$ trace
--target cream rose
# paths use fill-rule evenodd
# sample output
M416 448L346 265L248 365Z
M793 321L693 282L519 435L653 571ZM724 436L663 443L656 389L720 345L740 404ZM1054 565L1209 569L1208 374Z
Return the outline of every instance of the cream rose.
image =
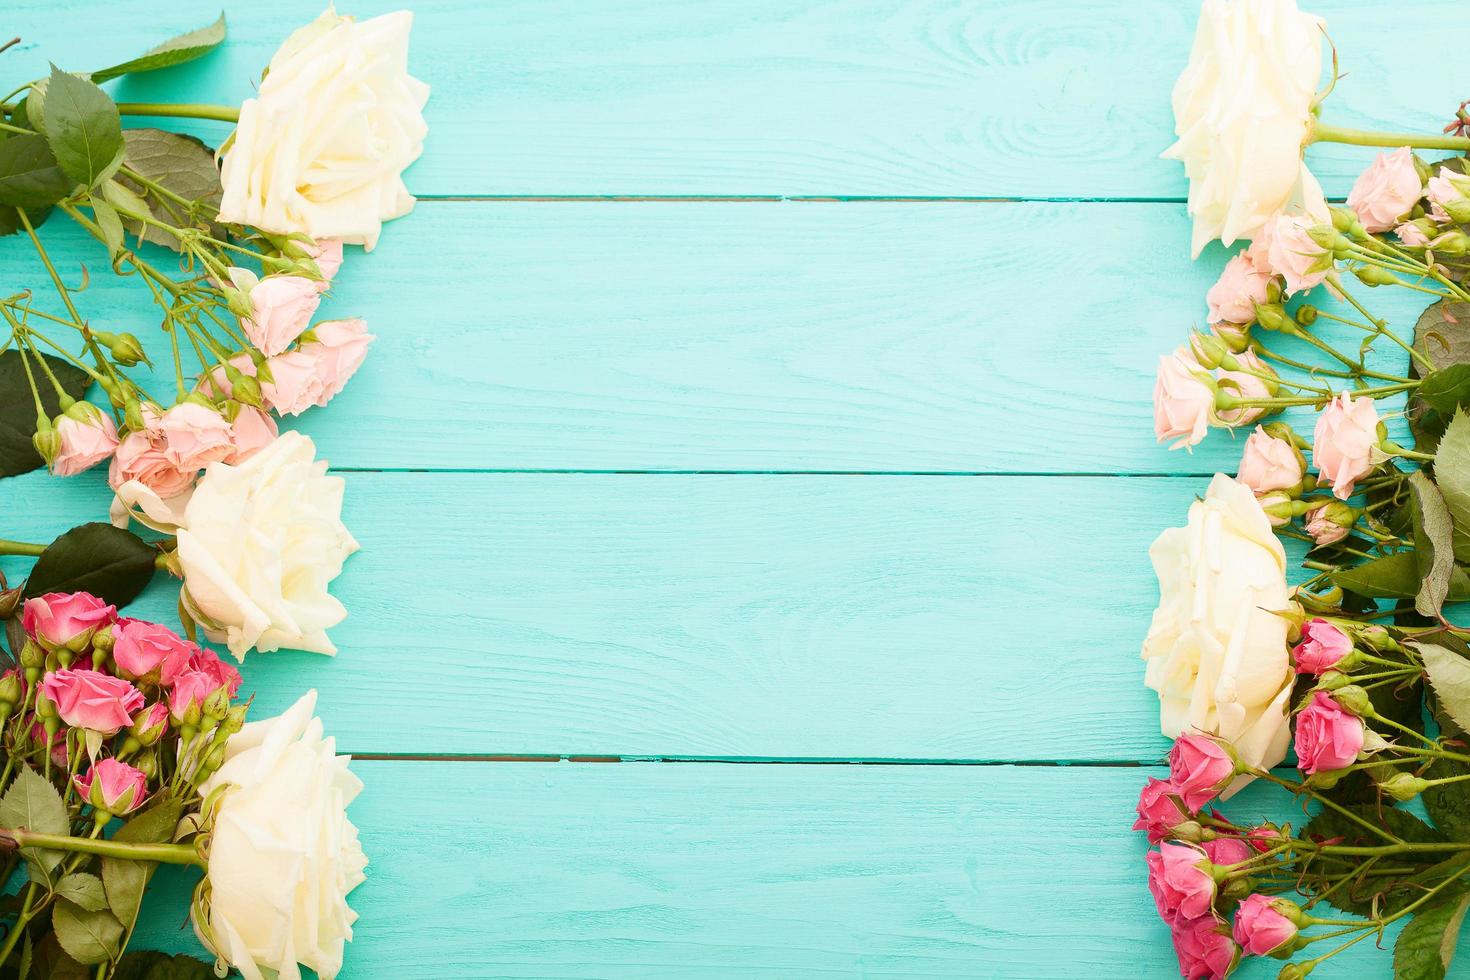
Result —
M1146 663L1145 684L1160 694L1162 734L1172 738L1192 732L1216 735L1232 744L1241 761L1266 769L1284 759L1290 735L1287 712L1293 677L1288 658L1287 621L1276 614L1289 608L1285 554L1251 489L1223 475L1215 475L1204 500L1191 504L1187 527L1164 530L1149 551L1160 584L1161 598L1141 653ZM1232 792L1247 780L1238 780L1227 793Z
M177 555L183 571L182 601L213 641L225 643L241 661L251 647L267 652L285 647L329 654L336 652L325 631L345 619L346 609L326 591L329 582L341 572L343 561L359 547L340 519L344 481L326 474L327 462L315 460L314 443L301 433L287 432L241 464L212 463L194 490L179 525Z
M1194 221L1192 252L1196 257L1209 241L1218 238L1226 244L1255 237L1267 219L1295 203L1312 212L1325 205L1321 187L1303 162L1302 153L1310 134L1312 101L1322 72L1321 51L1325 21L1297 9L1295 0L1204 0L1189 64L1177 81L1172 97L1178 140L1162 156L1183 161L1189 182L1188 210Z
M372 248L379 237L382 222L409 213L414 203L400 175L420 155L427 130L421 111L429 95L428 86L407 74L407 53L412 14L402 10L358 23L329 9L315 21L292 34L274 56L256 97L242 103L238 125L223 153L221 219L279 233L304 233L318 240L333 239Z
M313 689L280 717L247 724L227 741L223 766L199 788L204 798L218 789L222 794L214 810L208 846L206 899L190 910L197 934L207 947L236 967L247 980L300 980L299 962L327 980L338 975L357 914L347 905L346 895L365 879L367 859L345 810L363 785L348 769L349 757L336 755L334 739L323 736L322 722L313 716L317 693Z

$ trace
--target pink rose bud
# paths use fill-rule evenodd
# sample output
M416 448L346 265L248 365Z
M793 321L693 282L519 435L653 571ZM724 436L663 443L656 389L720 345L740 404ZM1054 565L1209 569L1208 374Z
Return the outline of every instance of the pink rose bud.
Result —
M1155 425L1156 439L1161 442L1174 437L1182 437L1169 448L1193 447L1203 439L1210 421L1214 418L1215 395L1208 374L1197 362L1188 348L1182 348L1160 358L1154 393Z
M191 659L189 667L178 676L169 692L169 709L172 719L179 724L197 724L212 696L222 692L226 701L234 696L242 682L239 672L219 659L212 651L200 648Z
M84 592L50 593L26 601L22 613L22 625L29 636L49 651L64 647L78 653L86 649L97 629L112 623L116 617L116 607Z
M212 462L227 461L234 452L230 424L216 409L191 401L184 401L170 408L157 422L156 431L163 439L162 450L165 458L180 471L194 474Z
M1244 841L1238 839L1221 837L1204 842L1200 845L1211 862L1216 865L1226 866L1239 864L1249 860L1252 855L1250 846Z
M1352 398L1349 392L1344 391L1327 406L1318 417L1314 432L1313 458L1323 482L1332 487L1335 495L1343 501L1352 496L1354 484L1373 469L1372 450L1378 443L1379 418L1373 400L1369 397Z
M1364 744L1364 724L1359 717L1345 710L1327 691L1315 691L1311 702L1298 714L1296 720L1295 745L1299 768L1307 775L1341 769L1355 762Z
M1295 502L1291 496L1284 491L1276 490L1258 496L1258 500L1272 527L1277 528L1289 525L1296 511Z
M279 433L276 423L267 412L257 408L242 405L231 426L230 436L233 448L233 452L228 462L236 464L246 461L275 440Z
M320 390L315 404L321 407L342 390L364 361L368 347L375 337L366 332L366 322L359 317L339 320L322 321L312 328L311 334L314 339L303 343L299 349L314 359L316 376L320 384Z
M178 674L188 667L190 657L196 646L162 625L121 617L114 626L112 656L120 676L130 680L144 680L150 683L168 686Z
M343 242L339 239L321 239L311 244L301 243L305 252L315 262L322 277L315 285L319 293L326 290L339 271L344 259Z
M99 671L84 669L59 669L45 674L42 680L42 691L55 706L61 718L68 725L111 736L131 724L131 716L144 707L145 697L130 682Z
M1209 915L1216 895L1216 882L1211 872L1208 857L1202 849L1192 844L1165 841L1156 851L1150 851L1146 858L1149 877L1148 885L1162 919L1172 925Z
M1248 399L1261 399L1273 397L1277 392L1276 372L1263 362L1251 351L1244 351L1234 356L1239 369L1221 371L1218 380L1219 385L1237 398ZM1217 412L1219 420L1232 427L1251 424L1271 411L1267 406L1240 407Z
M1247 841L1252 848L1259 853L1265 853L1279 846L1284 836L1280 829L1269 823L1251 828L1247 833Z
M1176 740L1168 756L1172 780L1190 812L1197 812L1227 786L1235 774L1235 764L1226 750L1215 740L1204 735L1184 734Z
M64 771L69 764L67 741L65 731L58 729L50 739L50 753L52 761ZM46 745L48 741L45 726L38 720L31 727L30 738L33 743L38 746Z
M1319 618L1307 621L1302 628L1302 640L1293 650L1297 673L1319 675L1330 669L1335 668L1342 659L1353 650L1353 643L1350 637L1337 626Z
M1228 262L1218 281L1207 291L1208 321L1211 325L1223 322L1241 325L1252 323L1255 319L1255 307L1268 301L1268 289L1273 276L1259 269L1244 249Z
M1332 255L1312 238L1311 230L1320 223L1308 216L1283 214L1268 220L1250 253L1259 270L1281 276L1285 282L1285 295L1312 289L1323 281L1332 268Z
M1365 230L1371 233L1380 233L1390 230L1416 205L1425 191L1410 148L1405 146L1388 153L1379 153L1370 165L1357 179L1346 200L1347 206L1353 209Z
M1346 538L1358 515L1356 510L1338 502L1334 502L1308 510L1304 516L1306 532L1313 538L1315 547L1325 547L1336 543Z
M1431 213L1436 220L1442 223L1470 221L1470 199L1467 199L1467 191L1470 191L1470 178L1448 168L1444 168L1427 182L1426 197L1431 203Z
M148 780L143 772L111 757L96 762L86 773L74 776L74 785L80 796L98 810L116 816L126 815L141 806L148 796Z
M1299 908L1292 902L1253 892L1242 902L1236 913L1233 932L1234 938L1247 955L1265 956L1270 955L1293 941L1296 937L1299 928L1282 910L1299 912Z
M1417 222L1406 222L1397 226L1394 231L1402 244L1414 248L1421 248L1427 246L1430 241L1430 237Z
M111 417L88 402L77 402L54 422L54 430L59 440L59 448L51 462L51 472L58 476L72 476L84 471L113 455L119 444L116 427Z
M230 272L234 286L248 295L251 313L240 321L247 338L255 347L268 357L281 353L306 329L320 302L321 294L317 282L302 276L276 275L260 279L246 269L232 268Z
M1259 496L1274 490L1284 490L1299 486L1305 478L1305 464L1300 452L1288 440L1271 435L1259 425L1246 440L1237 478Z
M242 683L242 678L238 670L224 661L211 649L194 646L189 660L189 669L202 673L211 680L215 688L226 688L230 698L234 697Z
M147 747L157 743L167 731L169 718L168 707L163 701L151 703L135 716L130 727L130 733L142 746Z
M1238 963L1240 950L1231 936L1228 924L1212 914L1171 926L1171 934L1182 977L1186 980L1224 980Z
M1150 777L1141 792L1137 810L1138 818L1131 829L1146 831L1150 844L1155 844L1171 836L1176 827L1190 819L1178 800L1179 790L1172 782Z

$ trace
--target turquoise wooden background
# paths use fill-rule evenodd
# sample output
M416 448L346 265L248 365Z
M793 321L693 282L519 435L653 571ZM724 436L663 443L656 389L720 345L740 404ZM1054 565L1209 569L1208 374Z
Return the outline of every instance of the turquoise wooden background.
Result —
M372 860L344 978L797 976L1169 977L1174 959L1142 881L1143 842L1127 828L1138 789L1167 749L1136 653L1156 596L1145 548L1240 447L1220 434L1191 456L1152 445L1150 395L1155 358L1197 324L1223 252L1190 264L1181 168L1155 157L1170 141L1169 87L1187 57L1197 6L1192 0L418 0L412 66L431 85L429 150L408 176L420 207L388 228L376 253L349 255L331 311L366 314L379 342L345 395L300 422L349 483L346 521L364 545L334 589L350 608L337 656L251 655L244 672L260 713L279 711L307 686L367 787L352 811ZM1351 72L1328 104L1335 122L1434 130L1469 91L1453 57L1402 59L1429 31L1467 25L1462 3L1421 1L1391 16L1373 0L1316 0ZM25 42L0 56L6 79L118 61L214 16L211 5L9 0L0 30ZM230 3L230 43L204 62L117 85L119 99L239 102L286 31L318 12L312 3ZM38 540L105 511L104 479L35 476L0 483L0 528ZM66 262L94 267L86 311L153 337L147 305L60 221L45 230ZM139 941L190 950L179 876ZM1330 194L1342 197L1368 152L1329 148L1310 155ZM44 283L27 245L0 240L0 286ZM1387 975L1389 956L1360 948L1314 976ZM1292 819L1291 805L1252 790L1228 812ZM172 585L159 584L135 608L171 620ZM367 16L394 5L343 0L342 11ZM217 143L226 127L199 123L193 131ZM1240 975L1274 978L1270 962Z

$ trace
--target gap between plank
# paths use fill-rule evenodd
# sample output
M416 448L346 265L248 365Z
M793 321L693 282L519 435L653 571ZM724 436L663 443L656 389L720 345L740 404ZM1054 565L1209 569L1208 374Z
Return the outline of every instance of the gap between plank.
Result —
M449 202L509 203L522 202L575 203L612 203L621 202L644 203L903 203L1018 204L1027 203L1050 204L1090 203L1107 204L1149 204L1178 206L1187 204L1187 198L1154 196L1092 197L1085 196L1045 197L881 195L662 195L651 194L503 195L441 194L418 196L417 201L430 203ZM1329 203L1342 204L1345 198L1328 198Z
M1150 761L1084 759L1066 760L974 760L907 758L759 757L676 755L605 755L426 753L364 753L348 752L352 759L362 761L406 762L543 763L628 763L752 765L913 766L956 766L980 768L1023 767L1137 768L1165 765L1164 760Z
M1171 473L1163 472L1151 473L1012 471L917 470L907 471L841 470L797 470L655 469L501 468L442 468L337 466L331 468L334 473L476 474L493 475L523 474L532 475L591 475L670 476L706 475L715 476L833 476L1035 478L1208 479L1218 471Z

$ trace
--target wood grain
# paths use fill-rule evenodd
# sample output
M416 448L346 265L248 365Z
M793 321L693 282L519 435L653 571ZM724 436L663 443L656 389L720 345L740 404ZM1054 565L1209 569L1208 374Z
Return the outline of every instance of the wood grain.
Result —
M287 706L307 685L323 688L322 715L351 752L818 758L1157 761L1167 750L1137 652L1158 594L1146 547L1165 526L1181 523L1202 479L723 476L349 473L345 522L364 546L332 588L352 613L333 635L341 651L334 660L303 653L250 654L245 685L267 712ZM101 508L105 493L92 475L63 482L32 474L3 484L4 524L23 539L42 540ZM161 579L137 606L140 615L173 619L174 586Z
M365 313L379 341L361 372L333 405L300 418L335 464L351 468L1126 473L1196 474L1235 470L1242 440L1217 431L1191 455L1153 445L1151 395L1157 358L1204 324L1204 294L1224 260L1221 250L1191 265L1186 256L1187 222L1177 206L1141 204L939 204L438 202L391 226L374 255L354 251L320 318ZM60 266L79 282L83 263L93 270L82 311L110 329L134 329L154 353L161 398L173 392L173 368L144 289L109 273L95 244L59 220L45 228ZM49 304L45 275L25 241L0 240L0 280L34 286L40 304ZM1409 290L1355 290L1406 335L1425 304ZM1300 359L1324 360L1303 344L1267 337L1272 348ZM1378 367L1402 372L1405 355L1381 341ZM1321 328L1319 332L1355 352L1362 333ZM1311 426L1309 409L1286 416Z
M501 2L419 0L411 64L435 90L428 111L434 149L410 172L410 187L420 195L841 195L1183 199L1182 168L1156 157L1173 139L1168 93L1190 50L1197 4L1175 0L1131 2L966 0L654 0ZM1326 105L1323 118L1339 124L1435 133L1453 113L1465 79L1453 58L1418 58L1405 84L1403 53L1420 47L1426 25L1462 24L1463 10L1452 0L1416 2L1413 17L1387 16L1375 0L1317 0L1305 6L1325 16L1348 74ZM217 8L184 4L162 7L147 0L11 0L5 29L26 42L6 55L7 74L43 76L49 59L69 70L85 70L134 56L174 33L201 26ZM285 0L230 5L230 45L206 62L120 83L119 97L134 101L241 101L281 40L316 8ZM1317 147L1310 160L1330 193L1344 194L1373 151ZM396 8L396 0L362 0L349 6L360 17ZM218 144L228 128L201 123L195 131Z
M452 977L978 977L1021 980L1178 976L1169 941L1143 882L1143 837L1128 830L1139 787L1157 769L667 764L438 764L355 761L368 786L351 811L373 864L351 903L362 913L340 980L441 980ZM1368 941L1313 972L1313 980L1388 975L1391 956ZM1233 819L1302 820L1301 812L1274 789L1252 787L1229 804ZM173 912L152 915L140 926L137 945L197 951L194 938ZM172 874L155 909L184 908L189 878ZM1241 980L1274 979L1279 961L1248 962L1235 976Z

